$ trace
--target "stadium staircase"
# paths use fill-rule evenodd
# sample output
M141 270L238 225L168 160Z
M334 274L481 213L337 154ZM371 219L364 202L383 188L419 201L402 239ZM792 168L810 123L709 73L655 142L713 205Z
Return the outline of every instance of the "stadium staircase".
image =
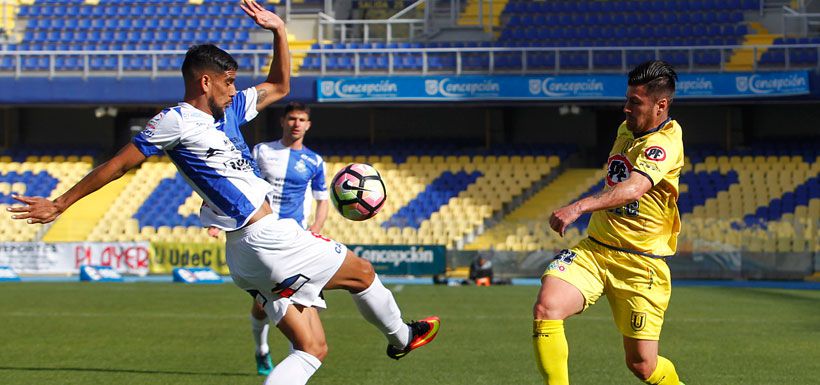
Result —
M465 250L484 250L489 249L519 251L556 248L560 245L565 248L576 241L581 235L578 230L572 229L562 239L549 230L548 219L552 211L575 199L595 184L600 184L602 171L598 169L570 169L563 173L551 183L545 186L528 200L504 217L498 225L477 237L475 241L466 245Z
M85 240L96 224L103 223L107 226L112 226L117 224L102 221L104 215L118 197L128 195L126 188L133 177L133 173L129 173L110 183L83 199L77 202L62 214L58 218L41 239L45 242L65 242Z
M7 39L13 35L16 24L16 17L19 5L17 0L12 0L10 1L6 1L0 2L0 37L3 37Z
M768 48L759 48L756 50L752 48L736 48L726 64L726 69L732 71L749 71L753 70L755 62L759 61ZM767 47L773 44L776 38L781 36L772 34L759 22L749 22L749 27L753 32L745 36L742 45L745 46L763 46Z
M308 40L297 40L297 37L292 34L288 34L288 43L291 50L292 51L291 62L292 73L298 74L306 56L312 45L317 43L316 39ZM267 72L273 56L270 56L267 61L268 64L263 68L263 72Z

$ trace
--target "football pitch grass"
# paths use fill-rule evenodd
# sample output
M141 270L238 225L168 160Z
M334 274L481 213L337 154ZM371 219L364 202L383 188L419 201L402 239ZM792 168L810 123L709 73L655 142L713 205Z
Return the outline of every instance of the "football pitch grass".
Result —
M256 375L248 319L250 297L231 284L194 286L165 283L91 283L0 283L0 384L263 384L263 378ZM537 384L541 381L532 359L531 306L537 287L391 286L407 320L437 314L443 321L438 339L398 362L385 357L386 339L359 316L347 292L325 293L330 309L321 313L330 347L329 356L309 384L319 385L408 384ZM697 287L675 287L661 342L661 354L672 359L687 385L817 384L820 373L820 291ZM572 384L639 384L623 365L621 338L612 322L605 298L585 313L566 322L570 350L570 377ZM285 339L274 329L270 339L274 362L282 358L288 349Z

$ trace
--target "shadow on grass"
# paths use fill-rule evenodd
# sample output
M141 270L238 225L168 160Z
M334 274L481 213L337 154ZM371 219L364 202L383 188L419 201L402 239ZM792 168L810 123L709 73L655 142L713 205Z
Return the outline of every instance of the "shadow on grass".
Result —
M57 372L61 371L78 372L116 373L145 374L161 374L178 375L207 376L240 377L256 377L255 373L236 372L232 373L220 372L197 372L175 371L151 370L127 369L101 368L67 367L28 367L0 366L0 371L5 370L32 371L50 371Z

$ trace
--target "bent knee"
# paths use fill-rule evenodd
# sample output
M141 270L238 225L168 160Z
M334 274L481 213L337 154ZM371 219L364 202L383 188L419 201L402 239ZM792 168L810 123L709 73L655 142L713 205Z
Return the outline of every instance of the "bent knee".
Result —
M315 357L321 361L324 361L328 353L328 345L323 341L319 341L307 344L297 347L297 349L305 352Z
M267 314L261 304L260 304L254 300L253 304L251 308L251 313L254 318L258 320L263 320L267 318Z
M357 270L359 271L361 278L369 283L372 282L375 276L375 271L370 261L363 258L357 257Z
M563 320L565 319L574 313L562 308L559 304L549 300L536 302L533 308L533 315L534 319L549 320Z
M639 362L626 362L628 369L639 379L644 381L650 378L653 373L656 367L647 361L641 361Z
M366 259L354 256L352 264L352 270L354 271L353 284L350 289L355 292L359 292L367 289L371 285L375 278L375 271L371 263Z

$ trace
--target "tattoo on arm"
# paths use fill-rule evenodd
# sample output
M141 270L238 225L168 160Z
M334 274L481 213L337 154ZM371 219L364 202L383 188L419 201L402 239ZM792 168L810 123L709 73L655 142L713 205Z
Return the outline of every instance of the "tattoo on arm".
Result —
M268 94L267 90L263 89L259 89L261 90L257 90L257 106L265 102L263 101L267 98Z

